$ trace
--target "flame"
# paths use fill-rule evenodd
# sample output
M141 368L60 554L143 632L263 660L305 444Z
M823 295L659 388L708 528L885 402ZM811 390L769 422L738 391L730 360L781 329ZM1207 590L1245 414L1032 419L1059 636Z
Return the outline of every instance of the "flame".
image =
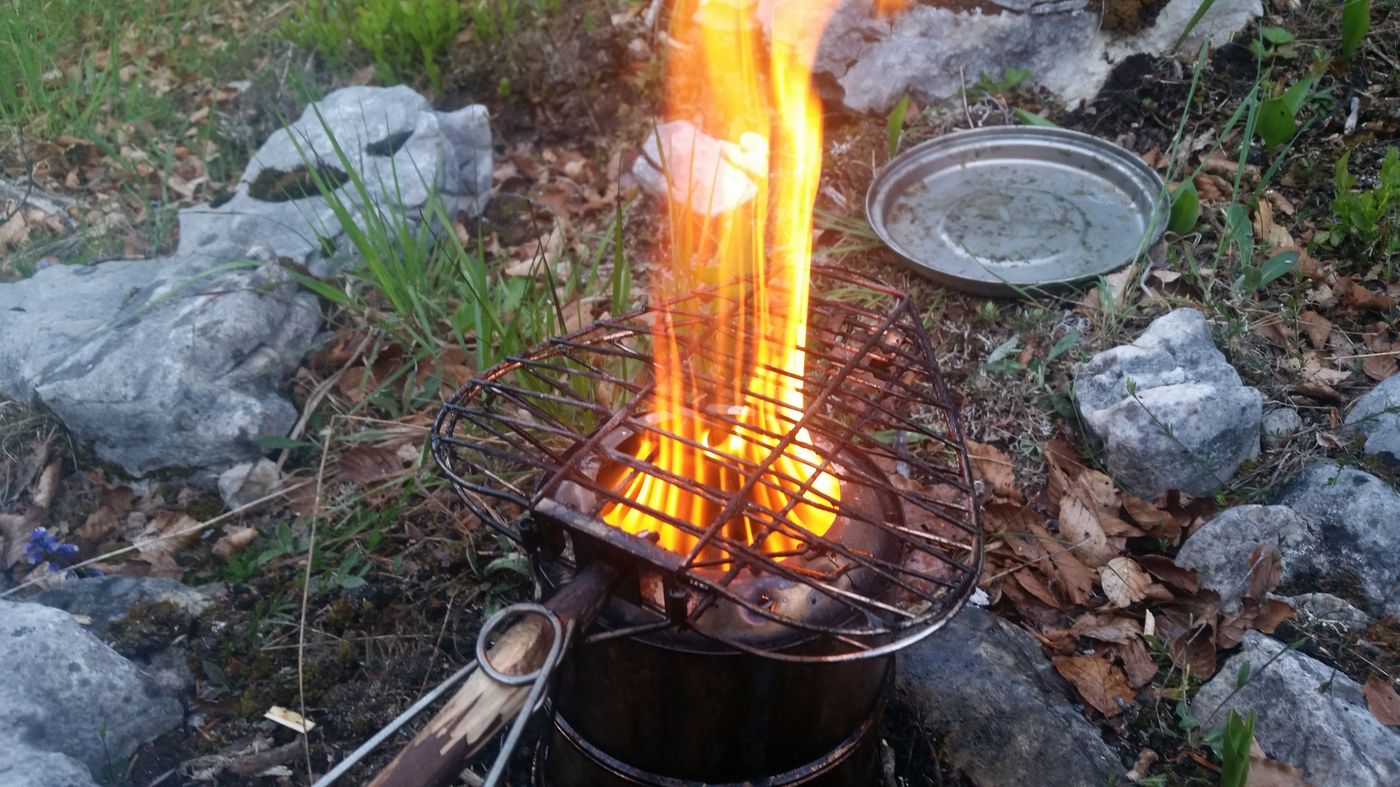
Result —
M731 382L729 391L696 391L677 334L669 315L662 314L655 329L654 368L656 410L651 431L637 437L625 450L662 471L656 475L633 472L621 462L599 476L627 502L609 502L602 511L604 521L703 563L728 560L726 551L648 513L647 508L704 530L712 524L733 497L742 493L752 505L723 524L723 536L779 556L802 551L804 533L823 536L834 522L841 489L803 428L787 446L779 445L806 409L802 386L810 279L813 208L821 170L822 117L820 103L811 85L811 67L823 29L838 0L777 0L767 37L755 14L756 0L677 0L671 19L672 53L667 80L668 116L695 120L705 133L727 143L728 175L748 176L757 195L741 207L713 217L696 210L691 195L672 195L670 212L672 274L660 285L678 296L704 281L750 280L753 292L733 320L738 337L725 355L746 360L713 376ZM698 411L700 399L722 402L721 417ZM772 460L758 483L743 489L745 475ZM780 521L762 520L755 512L775 512ZM670 161L667 169L687 167L687 162ZM708 184L714 194L728 184Z

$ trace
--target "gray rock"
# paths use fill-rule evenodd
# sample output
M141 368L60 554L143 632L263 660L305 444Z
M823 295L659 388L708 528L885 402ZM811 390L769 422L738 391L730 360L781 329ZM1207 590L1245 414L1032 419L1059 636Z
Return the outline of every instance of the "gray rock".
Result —
M391 223L401 216L419 224L430 194L437 191L449 215L459 210L478 216L489 198L492 171L490 122L484 105L472 105L453 112L435 112L425 97L404 86L388 87L349 87L337 90L307 109L297 121L273 134L253 157L230 198L223 202L181 209L179 255L197 259L227 259L260 244L323 275L332 271L330 249L344 251L349 245L333 207L312 187L309 195L283 201L262 200L250 190L262 175L273 180L279 173L305 172L309 161L336 177L346 176L346 160L361 179L370 204L366 204L352 180L336 190L357 224L365 225L364 216L377 213Z
M1193 714L1207 727L1223 722L1231 709L1245 717L1251 710L1257 714L1254 738L1270 757L1302 769L1311 783L1355 787L1392 787L1400 782L1400 733L1381 724L1367 708L1358 684L1336 670L1298 651L1286 651L1285 646L1255 631L1246 632L1241 652L1231 657L1213 679L1200 689L1193 701ZM1247 662L1252 678L1237 691L1237 675Z
M1029 84L1040 85L1072 105L1096 95L1115 64L1134 54L1167 54L1199 5L1198 0L1172 0L1163 7L1150 27L1130 37L1102 31L1096 3L1074 0L996 0L997 4L1015 13L984 14L980 10L956 11L925 4L916 5L889 20L873 14L873 0L847 0L836 12L826 30L816 61L816 70L834 78L842 90L845 106L860 112L886 112L906 93L922 104L952 99L985 74L996 80L1008 69L1023 68L1030 72ZM1205 38L1224 40L1263 13L1259 0L1218 0L1183 45L1181 50L1194 53ZM773 0L761 0L759 16L771 25Z
M1261 423L1261 434L1266 445L1270 448L1275 448L1285 444L1302 426L1303 422L1296 410L1287 407L1271 409L1263 415Z
M19 742L8 742L0 749L0 785L19 787L98 787L86 766L71 757L59 753L35 750Z
M220 474L217 484L220 497L231 511L267 496L280 488L281 475L276 463L265 458L252 462L245 462L234 466Z
M643 143L642 152L633 165L632 174L644 191L654 196L669 194L675 202L688 205L698 215L716 216L733 211L758 196L758 187L747 172L767 167L767 150L761 138L753 135L737 142L716 140L685 119L659 124Z
M179 702L160 693L149 677L81 627L68 613L36 604L0 602L0 673L6 677L0 686L0 751L12 745L62 754L81 762L95 775L105 775L110 767L120 767L137 747L179 724L183 716Z
M1348 431L1365 436L1364 450L1367 454L1376 455L1390 463L1400 463L1400 373L1388 378L1356 401L1345 422Z
M899 655L899 692L940 743L947 760L982 787L1017 786L1042 783L1047 763L1053 763L1056 785L1100 787L1125 773L1115 753L1104 743L1097 727L1086 720L1069 702L1070 688L1051 666L1034 637L984 610L968 607L951 620L945 628Z
M0 393L15 399L37 399L55 413L79 441L90 442L97 455L136 475L162 468L190 470L216 468L261 455L258 438L287 434L297 413L278 387L307 351L320 322L319 304L309 292L299 291L276 261L218 265L179 257L118 261L83 267L53 265L22 281L0 285Z
M1107 470L1127 490L1148 500L1174 488L1194 496L1207 496L1224 485L1240 464L1258 454L1262 399L1257 389L1243 386L1239 376L1213 343L1203 314L1185 307L1154 320L1138 340L1100 353L1076 370L1075 399L1087 427L1104 445Z
M1375 476L1360 470L1323 462L1308 466L1291 480L1276 502L1290 507L1315 528L1318 536L1315 551L1297 553L1293 558L1308 575L1297 577L1296 583L1312 589L1333 590L1335 586L1345 586L1344 598L1357 603L1373 616L1383 614L1400 616L1400 493ZM1285 551L1283 558L1286 571L1291 555Z
M195 682L188 665L183 636L195 619L214 603L211 593L191 588L173 579L149 577L105 576L68 581L34 596L28 601L63 610L72 615L84 615L92 621L85 628L129 658L151 677L159 687L171 696L182 696ZM119 620L127 622L125 637L112 628Z
M1357 632L1367 627L1369 619L1366 614L1341 598L1327 593L1316 592L1302 594L1285 599L1297 610L1297 620L1299 625L1326 628L1339 633Z
M1286 587L1312 572L1315 557L1321 546L1317 528L1286 506L1245 505L1228 509L1211 519L1184 542L1175 559L1176 564L1197 570L1200 586L1220 593L1223 608L1229 612L1236 611L1247 587L1250 570L1249 557L1256 547L1265 543L1279 546L1283 575L1282 584Z
M162 603L168 603L182 615L187 623L202 614L213 602L207 594L172 579L156 577L134 577L113 575L72 580L37 594L27 601L90 618L92 622L86 628L97 637L104 638L112 624L128 616L133 607Z

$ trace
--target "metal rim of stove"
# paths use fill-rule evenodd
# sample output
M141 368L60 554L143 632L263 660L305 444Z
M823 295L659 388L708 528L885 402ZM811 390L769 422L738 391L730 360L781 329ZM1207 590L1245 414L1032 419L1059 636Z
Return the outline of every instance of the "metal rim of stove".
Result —
M816 265L814 278L829 285L861 288L884 300L883 307L865 307L812 295L804 388L818 391L803 414L780 435L776 456L804 428L889 464L883 479L860 478L858 483L883 484L923 520L920 533L910 525L890 530L903 549L899 564L880 564L807 532L804 555L839 555L881 575L914 602L903 605L857 595L793 571L779 559L717 536L725 514L706 527L666 520L723 546L732 566L718 582L696 571L698 547L686 557L604 523L596 513L571 509L549 497L564 481L585 482L570 455L599 450L600 435L625 423L637 429L649 388L634 378L650 369L651 317L663 310L708 338L726 329L715 304L741 304L747 284L739 282L595 324L547 342L509 360L462 387L441 409L432 429L432 453L459 496L480 519L523 545L534 557L562 558L541 542L541 520L562 526L583 549L562 561L578 565L590 559L616 560L663 577L669 595L686 593L686 605L632 601L654 615L650 624L594 636L625 636L670 628L689 628L719 600L827 639L828 648L820 656L777 651L705 632L722 643L754 654L792 661L834 661L887 655L937 630L972 594L981 565L982 541L970 466L957 415L938 369L931 343L905 295L872 280ZM746 565L850 604L865 616L867 625L851 628L809 625L734 596L728 586ZM783 513L766 512L775 531L790 524ZM715 341L688 345L693 352L716 354ZM594 396L605 385L618 402L604 403ZM492 471L493 462L511 464L510 477ZM570 427L553 410L588 423ZM928 440L938 452L910 448ZM500 507L514 507L512 520L501 516ZM620 499L613 490L598 489L603 498ZM752 486L766 469L750 469ZM932 577L935 568L952 579Z

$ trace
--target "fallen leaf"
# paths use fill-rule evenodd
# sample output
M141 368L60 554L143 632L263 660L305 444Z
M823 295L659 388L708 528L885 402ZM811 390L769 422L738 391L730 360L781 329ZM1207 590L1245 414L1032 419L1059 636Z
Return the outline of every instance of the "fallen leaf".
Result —
M1100 582L1105 595L1113 606L1119 608L1127 607L1142 600L1146 595L1152 581L1139 565L1129 557L1117 557L1108 561L1100 572Z
M1369 354L1362 359L1362 370L1370 378L1378 382L1383 381L1400 371L1400 366L1394 354Z
M1211 677L1215 673L1217 653L1213 626L1203 626L1185 631L1173 638L1169 644L1168 650L1173 662L1181 669L1190 669L1193 675L1203 679Z
M253 527L230 527L226 532L212 547L212 554L221 559L226 560L247 548L258 537L258 530Z
M1124 668L1130 686L1136 689L1148 685L1157 673L1159 669L1142 639L1137 638L1119 647L1116 650Z
M1306 781L1303 771L1290 765L1274 760L1251 751L1249 768L1244 787L1314 787L1311 783Z
M1162 555L1146 555L1137 557L1137 562L1150 574L1165 583L1186 593L1195 593L1199 587L1197 573L1195 569L1178 566L1172 559Z
M1379 674L1372 673L1363 686L1363 693L1368 707L1374 716L1383 724L1389 726L1400 726L1400 700L1391 681L1384 679Z
M1264 543L1257 546L1251 553L1249 560L1250 569L1245 597L1263 603L1268 593L1276 588L1281 580L1281 557L1277 545Z
M1304 327L1310 342L1318 350L1324 349L1333 327L1331 322L1317 312L1309 310L1302 313L1299 318Z
M338 466L343 477L354 483L363 484L389 477L401 473L403 469L403 463L394 449L379 446L365 445L357 445L343 451L338 460Z
M1095 655L1052 658L1052 663L1057 672L1073 685L1085 702L1108 718L1121 714L1124 706L1132 702L1134 693L1122 672L1103 657Z
M966 444L974 475L984 480L995 495L1019 503L1024 499L1017 485L1011 460L1005 452L996 446L968 440Z
M1082 615L1076 620L1070 630L1073 635L1119 644L1127 644L1139 638L1141 626L1133 619L1122 615L1106 615L1090 612Z
M1059 530L1064 539L1091 565L1101 565L1113 555L1118 554L1118 549L1110 545L1108 537L1092 511L1078 498L1068 495L1061 502L1058 524Z

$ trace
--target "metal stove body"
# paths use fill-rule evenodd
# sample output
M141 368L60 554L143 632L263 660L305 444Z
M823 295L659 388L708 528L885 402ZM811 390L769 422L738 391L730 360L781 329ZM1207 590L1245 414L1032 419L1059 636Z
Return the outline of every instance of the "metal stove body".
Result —
M743 282L598 324L545 344L470 383L445 406L434 427L433 454L473 513L528 549L546 591L593 562L607 563L620 576L603 611L560 666L551 735L539 752L537 778L540 785L862 785L873 783L878 723L898 650L934 631L959 608L975 587L982 551L971 472L953 403L937 370L933 347L907 297L878 283L818 266L815 289L842 297L811 297L806 341L805 412L763 439L775 448L766 461L730 467L745 489L771 482L775 456L803 434L841 490L834 525L819 537L794 524L791 509L765 510L750 496L671 474L625 450L629 437L659 431L651 372L652 329L661 311L676 327L693 390L720 392L734 388L721 370L736 367L724 348L734 346L751 291ZM686 522L657 510L646 513L695 537L698 546L682 555L603 522L603 507L621 501L618 485L599 481L608 467L662 478L716 503L713 522ZM737 516L796 541L798 548L774 555L725 529ZM687 404L722 424L734 403L703 397Z

